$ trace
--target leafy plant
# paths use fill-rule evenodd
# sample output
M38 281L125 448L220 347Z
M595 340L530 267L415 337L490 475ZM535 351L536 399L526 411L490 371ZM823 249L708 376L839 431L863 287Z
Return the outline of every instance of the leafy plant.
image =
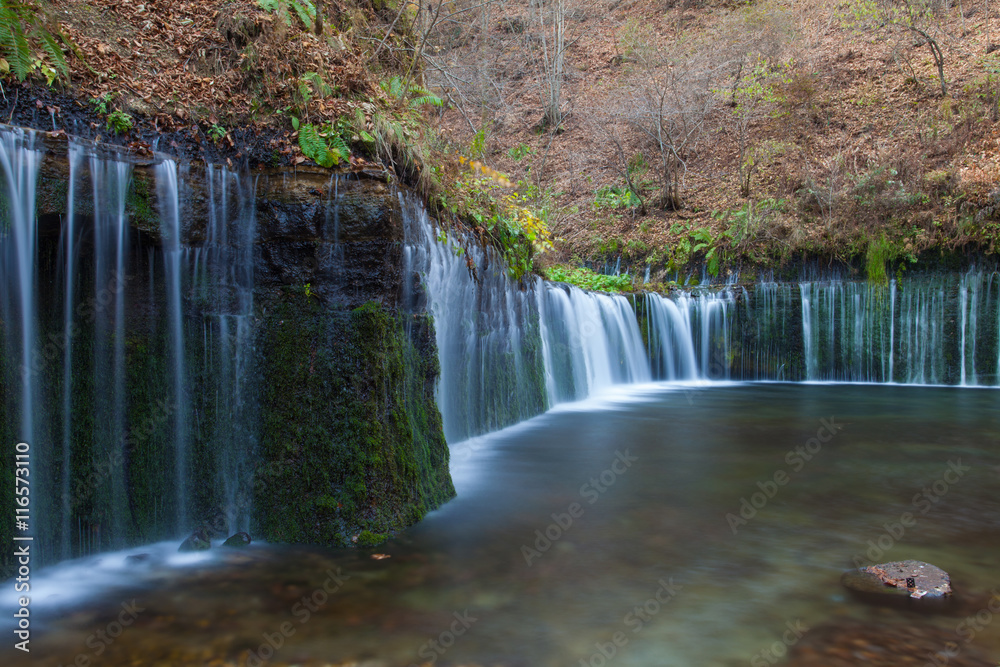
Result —
M692 228L676 222L670 229L671 234L684 233L676 242L671 249L668 267L672 270L678 270L688 264L693 255L703 251L706 264L706 269L713 277L718 275L720 266L721 251L709 228Z
M299 77L296 83L296 91L300 106L304 109L308 106L309 102L315 97L323 98L331 94L333 90L318 73L311 71L305 73Z
M120 110L115 110L108 114L106 121L107 129L117 134L121 134L127 132L133 128L134 122L131 115Z
M35 71L42 73L50 86L59 77L67 78L69 73L68 64L61 45L69 45L68 39L62 31L55 35L44 26L38 10L28 3L15 0L0 0L0 72L5 74L12 73L18 80L23 81Z
M534 150L526 144L522 143L510 148L508 152L509 157L519 162L526 157L534 153Z
M870 239L867 247L865 260L867 277L870 282L877 285L884 285L888 283L887 263L890 259L891 249L889 244L884 235L876 239Z
M316 17L316 7L310 0L257 0L257 4L265 11L275 14L284 21L287 27L292 27L292 19L293 11L307 30L313 31Z
M293 118L293 125L297 126L299 146L306 157L311 159L318 165L325 168L330 168L350 158L350 150L343 138L337 133L332 125L328 125L321 129L317 129L313 124L303 124L299 125L298 120Z
M93 105L95 112L101 115L107 115L109 112L109 106L115 95L113 92L108 92L98 98L91 97L89 101L91 105Z
M406 103L411 110L427 104L439 107L443 106L443 100L427 89L415 83L410 82L399 76L395 76L389 79L381 81L380 86L390 99Z
M534 209L528 196L508 190L510 183L505 176L481 166L483 176L472 175L454 182L450 188L439 195L436 203L439 209L468 220L502 253L511 279L518 280L533 269L535 256L553 248L552 236L547 223L548 211Z
M569 267L565 265L556 265L546 270L546 276L549 280L571 284L589 290L610 292L632 291L632 278L628 273L614 276L599 274L585 267Z
M642 204L642 199L631 189L627 187L615 186L604 186L596 191L594 204L594 208L608 208L615 209L640 207Z
M485 158L486 152L486 143L487 139L486 134L486 127L484 126L477 131L470 142L469 153L471 157L480 159Z
M216 143L225 137L227 133L226 128L214 122L207 132L208 137L214 142Z

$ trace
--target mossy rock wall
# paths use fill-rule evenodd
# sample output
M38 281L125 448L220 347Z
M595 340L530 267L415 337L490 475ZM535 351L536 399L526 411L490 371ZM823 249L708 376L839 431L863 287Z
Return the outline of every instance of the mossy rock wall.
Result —
M64 346L66 297L61 253L67 214L69 163L66 139L43 138L45 153L38 180L37 327L39 347L56 342L35 373L33 502L36 566L90 553L183 536L183 532L203 525L220 538L242 512L257 540L369 546L417 520L455 495L434 390L439 373L433 323L428 314L399 307L404 281L415 283L403 270L404 235L398 194L381 173L334 174L318 168L245 174L232 198L251 196L253 215L239 215L234 225L253 224L250 249L252 284L207 278L230 269L212 266L214 254L203 252L213 203L207 166L182 166L182 244L192 249L183 266L201 267L181 279L181 334L184 352L182 401L176 402L170 311L154 163L90 147L95 156L132 162L126 205L129 224L123 323L119 331L111 306L74 317L70 361L70 422L63 419L66 382ZM21 430L19 324L0 317L0 438L15 444ZM86 159L75 193L74 225L80 237L73 308L81 307L103 287L95 282L94 211ZM123 391L118 412L108 407L114 395L110 351L121 335ZM13 498L12 456L0 463L0 491ZM176 432L182 421L187 432L185 473L179 475ZM234 495L226 471L238 468L246 488ZM10 575L14 564L7 553L0 557L0 576ZM12 525L0 524L0 538L10 543ZM64 483L68 479L69 512L63 511ZM68 461L62 452L66 433L72 444ZM239 401L231 397L236 377L241 384ZM237 342L237 326L250 333Z
M402 315L372 302L352 310L324 305L317 299L283 291L272 296L263 307L267 313L260 327L262 432L255 490L255 529L265 540L349 545L364 531L381 535L413 523L454 495L448 471L448 451L433 394L437 365L432 326L427 315Z

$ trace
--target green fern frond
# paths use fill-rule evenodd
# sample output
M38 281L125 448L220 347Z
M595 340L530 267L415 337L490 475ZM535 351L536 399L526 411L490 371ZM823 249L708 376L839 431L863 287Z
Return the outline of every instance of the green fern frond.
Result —
M318 73L310 71L302 75L301 79L305 80L312 83L314 87L314 90L318 91L321 96L331 95L332 89Z
M286 26L290 28L292 24L290 15L286 4L286 0L257 0L257 3L264 11L275 14L285 21Z
M337 164L341 161L349 161L350 157L350 148L341 136L336 134L331 135L328 139L329 150L337 155Z
M410 107L415 108L423 105L428 104L438 107L443 107L443 100L437 96L432 94L428 94L415 98L410 101Z
M293 8L307 30L312 32L316 13L315 5L309 0L288 0L290 6Z
M320 166L325 168L329 168L339 163L340 156L329 149L326 141L320 136L314 125L310 124L302 124L299 130L299 145L304 155L314 161Z
M6 0L0 0L0 52L7 60L11 70L18 79L22 81L32 72L32 53L24 31L23 18L14 8L7 6Z
M54 35L47 31L42 31L38 36L44 51L53 67L61 77L68 78L69 72L69 67L65 55L59 42Z
M405 96L406 90L402 78L398 76L395 76L389 79L381 81L380 85L385 93L391 98L396 99L401 99Z

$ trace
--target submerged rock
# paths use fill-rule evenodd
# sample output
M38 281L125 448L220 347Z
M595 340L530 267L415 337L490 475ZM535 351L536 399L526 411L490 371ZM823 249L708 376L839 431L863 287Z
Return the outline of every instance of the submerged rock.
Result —
M248 533L244 532L239 532L226 539L222 545L223 547L244 548L250 545L252 540Z
M211 545L208 535L203 530L197 530L190 535L180 546L178 550L180 552L198 551L210 549Z
M890 624L842 619L830 621L809 630L789 651L789 658L784 667L855 667L860 664L869 667L923 667L946 664L950 667L994 667L997 663L977 647L969 644L968 640L952 630L908 619L904 624Z
M849 571L842 576L841 583L859 599L874 604L903 604L916 607L940 607L951 598L952 592L949 575L943 570L933 565L921 561L907 560L872 565Z

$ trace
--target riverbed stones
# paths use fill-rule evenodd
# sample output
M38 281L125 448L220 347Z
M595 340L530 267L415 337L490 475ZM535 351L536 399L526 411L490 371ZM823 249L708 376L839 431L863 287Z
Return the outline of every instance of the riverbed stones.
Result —
M846 619L835 619L810 629L799 641L789 648L787 662L781 664L785 667L854 667L861 665L868 667L925 667L945 664L949 667L994 667L996 663L980 647L970 644L968 638L950 628L942 628L910 619L903 623L860 622ZM752 665L776 664L781 659L774 653L762 652L751 661Z
M905 603L909 606L920 607L939 607L952 596L952 590L948 573L935 565L915 560L905 560L866 566L846 572L841 579L841 583L857 597L863 601L880 605Z

